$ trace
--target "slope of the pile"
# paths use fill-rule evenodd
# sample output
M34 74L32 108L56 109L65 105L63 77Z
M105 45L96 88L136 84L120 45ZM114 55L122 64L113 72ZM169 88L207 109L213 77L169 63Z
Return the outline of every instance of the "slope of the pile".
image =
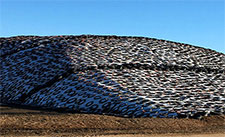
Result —
M1 102L6 103L12 103L24 105L52 108L64 108L68 110L90 113L108 114L133 117L157 117L198 116L212 114L221 114L225 112L225 55L209 49L178 43L167 41L148 38L136 37L96 36L84 35L86 36L67 36L39 37L35 36L3 38L0 39L1 51L1 82L0 93Z

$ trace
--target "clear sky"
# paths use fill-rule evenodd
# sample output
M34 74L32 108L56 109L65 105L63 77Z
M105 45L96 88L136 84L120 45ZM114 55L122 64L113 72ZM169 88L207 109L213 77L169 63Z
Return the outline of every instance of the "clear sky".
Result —
M144 36L186 43L213 49L217 51L225 53L225 0L0 0L0 37L6 37L20 35L72 35L89 34L112 35L121 35Z

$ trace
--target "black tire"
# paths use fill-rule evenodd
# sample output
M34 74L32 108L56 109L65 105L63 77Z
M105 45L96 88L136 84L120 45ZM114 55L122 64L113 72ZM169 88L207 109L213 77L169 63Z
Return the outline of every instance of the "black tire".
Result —
M140 111L139 112L135 112L134 115L134 117L140 117L145 113Z
M91 101L87 103L86 104L86 105L84 106L89 107L95 102Z
M83 99L78 99L77 102L78 105L81 105L87 100Z
M94 98L95 100L100 99L101 99L101 96L95 96Z
M89 108L93 111L95 111L98 107L98 105L96 104L93 105Z
M130 109L137 107L136 106L136 104L132 104L127 107Z
M103 112L108 112L109 111L111 106L111 102L107 102L102 105Z
M121 112L123 114L127 114L128 110L129 111L128 107L126 107L122 109Z
M105 98L101 98L103 99L99 100L99 103L103 103L107 102L107 99Z
M94 96L94 94L87 94L87 98L95 97Z

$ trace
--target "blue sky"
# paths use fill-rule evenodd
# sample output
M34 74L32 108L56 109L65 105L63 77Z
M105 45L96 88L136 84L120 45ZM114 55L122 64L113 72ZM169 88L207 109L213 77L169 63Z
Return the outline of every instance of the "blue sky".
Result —
M113 35L122 35L143 36L169 40L186 43L213 49L217 51L225 53L225 0L0 0L0 37L6 37L20 35L71 35L90 34Z

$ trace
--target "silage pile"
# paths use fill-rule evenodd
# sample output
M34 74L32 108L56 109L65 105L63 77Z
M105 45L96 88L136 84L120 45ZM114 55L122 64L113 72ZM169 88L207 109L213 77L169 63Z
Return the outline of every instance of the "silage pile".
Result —
M43 37L35 36L22 36L6 38L0 38L1 70L0 75L1 79L0 93L1 103L5 103L53 109L60 109L63 111L67 111L98 114L104 114L128 117L161 117L172 118L181 117L200 118L198 117L219 114L225 114L225 55L212 50L185 44L168 41L149 38L139 37L96 36L92 35L83 35L81 36L47 36Z

